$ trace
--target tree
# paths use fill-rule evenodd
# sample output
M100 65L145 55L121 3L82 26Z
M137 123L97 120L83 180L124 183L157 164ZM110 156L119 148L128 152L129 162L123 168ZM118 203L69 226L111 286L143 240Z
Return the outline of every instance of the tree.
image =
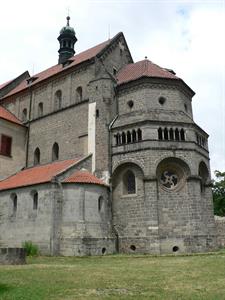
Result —
M213 181L213 189L212 187L213 193L214 213L214 214L220 216L225 216L225 172L215 171L216 180Z

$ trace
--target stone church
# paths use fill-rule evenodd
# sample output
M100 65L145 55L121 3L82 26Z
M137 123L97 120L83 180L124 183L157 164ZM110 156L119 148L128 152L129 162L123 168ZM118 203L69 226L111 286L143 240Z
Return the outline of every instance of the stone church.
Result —
M0 247L20 247L23 242L29 240L38 245L43 254L60 255L94 255L114 253L162 253L206 251L216 249L217 245L215 221L213 213L207 133L194 122L192 111L192 98L195 93L173 70L161 67L147 59L134 62L122 31L110 39L80 53L75 54L76 35L67 18L67 24L61 30L58 38L59 46L59 55L57 64L33 76L26 72L0 86Z

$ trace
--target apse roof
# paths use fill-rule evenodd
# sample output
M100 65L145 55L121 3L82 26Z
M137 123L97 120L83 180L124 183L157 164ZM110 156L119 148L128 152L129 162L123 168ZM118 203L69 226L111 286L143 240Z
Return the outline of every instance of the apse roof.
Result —
M117 79L118 84L122 84L131 81L138 79L142 77L153 77L166 78L179 80L180 78L176 76L175 76L174 72L170 71L167 69L161 67L153 63L150 60L146 59L145 60L139 61L138 62L129 64L124 67L118 72Z
M95 176L91 173L86 170L79 170L81 171L77 171L74 173L69 177L64 180L65 183L85 183L101 185L105 185L105 183L101 180Z
M0 191L28 186L34 185L38 184L51 182L56 176L61 174L65 172L70 168L74 166L81 161L82 158L77 158L73 159L66 160L53 162L48 164L35 166L30 168L24 169L9 177L1 181L0 182ZM99 179L92 174L86 170L82 170L80 171L76 171L62 182L69 183L85 183L92 184L105 185L103 181Z

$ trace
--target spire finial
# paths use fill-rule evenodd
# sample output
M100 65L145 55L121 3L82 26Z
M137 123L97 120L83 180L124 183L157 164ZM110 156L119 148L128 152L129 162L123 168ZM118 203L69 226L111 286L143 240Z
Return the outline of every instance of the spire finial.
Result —
M69 24L70 16L68 15L66 19L67 19L67 26L69 26Z

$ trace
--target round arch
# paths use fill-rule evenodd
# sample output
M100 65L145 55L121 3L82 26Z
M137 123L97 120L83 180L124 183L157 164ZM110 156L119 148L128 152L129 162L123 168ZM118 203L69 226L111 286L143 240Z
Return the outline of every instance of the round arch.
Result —
M184 184L186 180L187 177L190 176L190 169L188 165L182 160L178 158L174 157L169 157L162 159L158 164L156 170L156 176L159 183L162 188L167 191L181 188Z

